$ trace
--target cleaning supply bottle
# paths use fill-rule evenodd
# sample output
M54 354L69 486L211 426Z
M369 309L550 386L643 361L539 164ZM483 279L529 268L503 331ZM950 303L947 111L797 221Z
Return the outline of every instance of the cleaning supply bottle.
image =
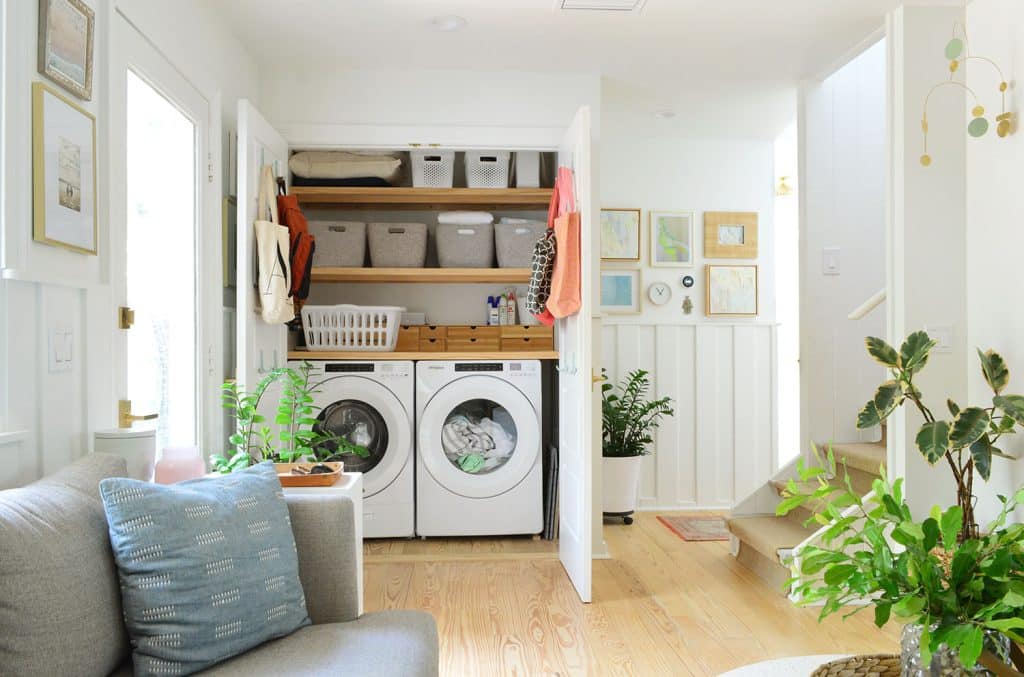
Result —
M517 301L514 290L509 290L508 295L507 318L506 324L511 325L517 324Z
M497 299L493 296L488 296L488 325L498 325L500 321L498 309Z
M502 294L499 299L498 306L499 324L503 325L507 324L507 309L508 301L506 295Z

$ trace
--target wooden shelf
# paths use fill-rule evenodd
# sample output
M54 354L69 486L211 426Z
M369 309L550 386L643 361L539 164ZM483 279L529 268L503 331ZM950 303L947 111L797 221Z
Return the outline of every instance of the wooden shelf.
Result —
M291 192L304 207L330 207L364 209L423 209L471 206L475 208L508 209L547 209L553 191L549 188L517 188L495 189L382 187L300 187L291 187Z
M462 283L466 284L479 283L507 284L528 283L530 278L530 268L506 268L480 269L472 268L356 268L312 267L312 283Z
M557 360L559 356L557 351L514 351L474 352L383 352L361 351L353 352L289 351L288 360L307 360L311 361L336 360L364 361L425 360L489 360L496 361L519 360Z

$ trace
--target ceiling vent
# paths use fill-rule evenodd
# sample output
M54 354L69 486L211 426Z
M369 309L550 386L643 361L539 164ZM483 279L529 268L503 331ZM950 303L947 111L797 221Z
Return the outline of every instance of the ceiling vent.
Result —
M568 11L597 11L610 12L639 13L643 8L647 0L556 0L556 9Z

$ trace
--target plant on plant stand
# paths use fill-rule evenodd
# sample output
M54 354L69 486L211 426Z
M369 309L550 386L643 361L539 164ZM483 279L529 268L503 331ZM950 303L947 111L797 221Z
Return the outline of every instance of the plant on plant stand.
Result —
M1011 513L1024 502L1024 488L1010 498L1000 497L1001 513L981 534L974 520L973 470L987 480L990 475L992 455L1005 456L995 445L1003 436L1013 433L1024 416L1024 397L1002 394L1010 378L1005 362L996 352L979 353L984 376L994 393L992 406L962 408L951 400L946 403L953 421L937 420L923 402L923 395L913 383L936 344L922 331L909 336L898 352L879 338L866 339L869 354L892 370L893 379L884 383L858 416L859 427L878 425L909 400L926 419L916 440L920 452L933 464L946 459L957 483L957 504L945 510L936 506L924 521L916 521L904 499L902 478L890 483L884 471L866 498L856 494L844 466L839 490L825 478L838 476L831 449L823 467L809 467L798 461L799 482L790 480L777 511L783 515L800 506L817 510L810 521L822 525L815 542L798 550L793 557L793 595L803 604L823 604L821 618L840 611L846 605L866 602L874 606L875 622L881 628L895 615L906 623L903 634L903 676L1003 674L1010 655L1009 640L1024 641L1024 525L1008 524Z
M251 393L244 392L235 382L225 382L222 387L222 406L234 414L236 429L229 439L234 448L224 455L210 456L214 472L226 474L246 468L253 464L268 460L277 463L294 463L306 460L325 461L340 460L340 456L352 454L367 458L369 451L365 448L318 429L313 397L318 391L311 378L315 368L308 362L303 362L299 369L279 368L271 371ZM276 435L259 409L263 399L271 385L279 381L282 385L274 422L278 428Z
M641 458L649 454L654 432L660 424L663 417L674 415L670 398L666 397L651 401L646 398L650 388L649 373L643 370L635 370L629 374L625 382L617 387L606 382L602 384L603 511L605 515L621 517L627 525L632 523L632 514L636 508ZM602 369L603 378L607 381L607 373Z

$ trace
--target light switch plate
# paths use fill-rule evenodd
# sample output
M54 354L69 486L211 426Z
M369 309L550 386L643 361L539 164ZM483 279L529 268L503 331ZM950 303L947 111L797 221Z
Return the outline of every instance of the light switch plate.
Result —
M823 275L840 275L841 271L841 250L837 247L823 247L822 268Z
M926 333L937 343L934 352L938 354L948 354L953 352L954 331L952 325L929 325L925 327Z
M49 331L48 344L48 363L50 373L71 371L73 363L73 334L70 328L54 328Z

